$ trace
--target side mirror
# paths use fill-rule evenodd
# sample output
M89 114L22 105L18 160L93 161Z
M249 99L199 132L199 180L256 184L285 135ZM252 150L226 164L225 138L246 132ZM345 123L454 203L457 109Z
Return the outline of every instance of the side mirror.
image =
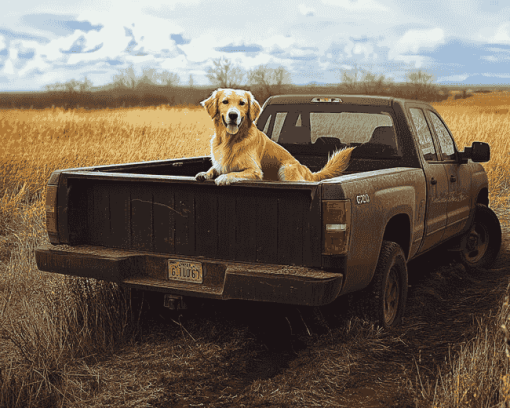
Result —
M488 162L490 159L490 148L489 144L482 142L473 142L471 147L466 147L463 152L460 152L461 162L466 164L469 158L474 162Z

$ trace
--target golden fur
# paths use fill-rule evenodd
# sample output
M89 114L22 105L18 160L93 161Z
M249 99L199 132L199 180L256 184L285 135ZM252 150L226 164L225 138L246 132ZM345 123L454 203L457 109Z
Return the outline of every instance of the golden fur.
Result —
M305 166L301 164L285 149L270 139L256 127L255 122L261 111L260 105L249 91L226 89L218 89L207 99L201 102L213 120L216 131L211 140L211 157L213 165L207 172L200 172L195 176L198 181L214 179L217 185L227 185L244 180L320 181L326 179L339 176L344 172L348 165L353 148L348 148L335 152L321 171L313 173Z

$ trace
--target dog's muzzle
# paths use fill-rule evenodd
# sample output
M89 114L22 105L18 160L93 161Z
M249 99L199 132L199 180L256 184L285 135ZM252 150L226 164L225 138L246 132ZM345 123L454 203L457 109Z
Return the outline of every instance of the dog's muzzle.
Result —
M227 112L227 120L225 120L225 118L222 114L222 117L223 123L226 128L228 133L232 134L236 134L237 133L242 122L244 118L243 118L237 110L238 109L232 109Z

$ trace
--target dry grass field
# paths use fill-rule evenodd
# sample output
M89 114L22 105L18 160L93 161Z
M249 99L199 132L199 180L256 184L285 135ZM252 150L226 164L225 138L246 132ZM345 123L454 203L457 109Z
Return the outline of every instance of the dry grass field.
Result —
M434 105L448 124L460 149L476 140L491 144L492 160L484 165L490 178L490 200L501 219L505 232L504 249L495 270L481 276L468 273L460 265L434 263L433 257L409 268L418 278L411 279L408 318L401 329L384 332L342 311L341 305L315 309L239 304L233 307L212 302L184 316L161 312L145 316L132 309L128 299L115 285L40 273L34 262L34 248L47 242L44 215L45 184L53 169L203 155L209 154L209 139L214 130L206 111L198 107L134 108L96 111L51 109L43 110L2 110L0 117L0 340L0 407L109 406L157 407L214 406L363 406L366 398L385 406L487 407L510 402L510 384L502 325L510 315L508 303L503 303L508 283L508 242L510 159L510 93L491 93Z

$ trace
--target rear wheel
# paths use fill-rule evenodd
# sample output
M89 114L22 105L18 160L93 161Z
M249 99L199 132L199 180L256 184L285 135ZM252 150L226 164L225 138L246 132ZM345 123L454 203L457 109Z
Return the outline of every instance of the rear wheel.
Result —
M405 309L407 299L408 283L407 265L404 253L400 246L397 243L389 241L383 241L379 258L375 273L371 283L368 287L359 293L359 310L363 316L385 328L396 326L401 324Z
M488 207L482 204L477 204L473 223L470 229L462 239L461 249L458 253L458 259L466 268L471 269L483 268L488 269L494 264L500 249L502 240L500 223L495 213Z

